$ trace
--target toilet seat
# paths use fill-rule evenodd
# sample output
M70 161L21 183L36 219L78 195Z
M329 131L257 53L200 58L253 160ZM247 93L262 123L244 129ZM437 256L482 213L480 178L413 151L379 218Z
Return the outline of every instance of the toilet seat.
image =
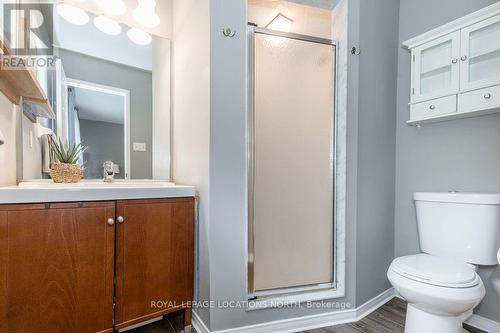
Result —
M468 264L438 257L426 254L413 255L396 258L393 262L390 269L395 273L403 277L419 282L430 285L452 288L467 288L475 286L480 283L480 278L472 267Z

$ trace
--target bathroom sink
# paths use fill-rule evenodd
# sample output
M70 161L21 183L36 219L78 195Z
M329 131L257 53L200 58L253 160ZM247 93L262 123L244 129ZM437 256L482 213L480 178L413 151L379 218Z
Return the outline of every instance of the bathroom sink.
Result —
M78 183L60 184L55 183L51 180L28 180L20 183L16 186L0 187L0 204L19 203L58 202L90 201L109 200L146 199L161 198L194 197L196 193L194 186L178 185L172 182L151 180L117 180L112 183L106 183L101 180L85 180Z

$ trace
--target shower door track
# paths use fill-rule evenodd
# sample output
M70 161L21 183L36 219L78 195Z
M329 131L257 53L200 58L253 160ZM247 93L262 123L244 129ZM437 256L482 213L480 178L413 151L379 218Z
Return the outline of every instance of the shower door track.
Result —
M336 206L336 198L334 186L335 171L336 165L336 152L335 145L336 139L335 123L336 119L335 112L336 108L337 88L336 76L337 70L337 61L336 42L332 40L318 37L294 33L278 31L259 27L256 24L249 22L248 27L247 34L249 50L248 59L248 89L249 95L248 99L247 126L247 170L248 192L248 242L247 285L248 299L257 299L277 296L292 295L307 292L315 292L334 289L337 287L336 264L337 262L335 254L336 242L336 220L335 216ZM254 285L254 261L255 257L254 232L255 227L254 212L254 191L255 171L254 166L255 144L254 140L255 118L255 89L254 85L255 77L255 34L259 34L287 38L302 41L333 46L335 53L333 78L335 82L334 99L332 113L332 128L333 134L331 146L332 163L331 170L331 182L334 200L333 207L333 249L334 253L332 265L333 270L332 275L332 281L328 283L323 283L288 287L256 291Z
M329 39L295 33L285 32L258 27L252 23L249 23L249 27L253 27L253 32L256 33L286 38L315 43L320 44L331 45L335 46L336 44L335 42Z

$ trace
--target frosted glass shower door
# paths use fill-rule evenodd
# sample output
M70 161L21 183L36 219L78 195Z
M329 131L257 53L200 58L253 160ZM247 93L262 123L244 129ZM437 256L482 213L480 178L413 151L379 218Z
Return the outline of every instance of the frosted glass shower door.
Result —
M254 292L332 283L333 279L334 246L333 195L334 99L334 83L335 45L255 33L254 43L253 163L253 242L253 284Z

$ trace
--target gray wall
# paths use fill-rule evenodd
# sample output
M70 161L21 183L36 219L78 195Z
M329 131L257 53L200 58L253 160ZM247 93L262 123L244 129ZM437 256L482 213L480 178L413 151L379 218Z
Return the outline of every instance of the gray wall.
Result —
M120 173L114 177L118 179L124 178L124 125L118 124L80 119L80 126L81 140L87 149L83 156L84 158L84 177L87 179L98 179L103 177L103 163L109 159L120 166Z
M130 145L134 142L145 142L147 147L147 152L135 152L130 149L131 153L131 178L138 179L148 179L152 178L152 77L151 72L149 72L91 57L81 54L60 49L59 52L67 78L76 79L110 86L130 90Z
M391 287L385 275L394 255L394 209L396 125L396 110L395 105L396 95L398 22L399 0L380 0L378 1L361 1L360 16L359 44L361 51L359 58L359 81L357 173L357 223L356 242L357 246L356 275L356 305L360 305ZM348 166L347 172L353 172Z
M425 125L420 129L406 125L409 115L408 107L410 88L410 54L399 46L398 72L396 181L395 234L395 256L411 254L419 252L416 219L411 194L416 191L446 191L451 189L463 191L480 191L498 192L500 188L500 115L494 115ZM495 0L401 0L400 13L399 42L400 42L491 4ZM487 289L486 297L476 311L478 314L496 321L500 321L500 269L496 268L492 269L482 268L480 272Z

